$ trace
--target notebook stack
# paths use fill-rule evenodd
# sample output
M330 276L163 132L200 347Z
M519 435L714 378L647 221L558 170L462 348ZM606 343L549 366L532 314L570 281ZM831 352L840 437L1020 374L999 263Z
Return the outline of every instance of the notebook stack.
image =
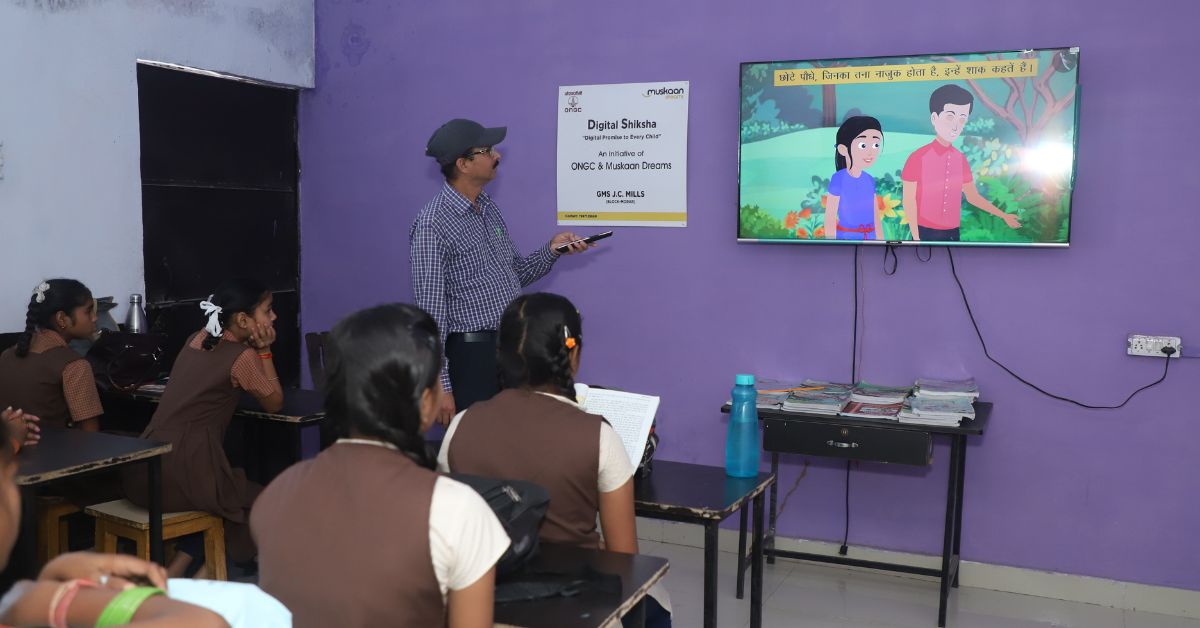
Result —
M802 387L792 390L784 400L782 406L783 411L820 414L836 415L843 409L849 400L851 394L852 386L848 384L841 384L812 380L805 380Z
M900 423L940 426L959 426L962 419L974 419L975 414L973 404L979 394L977 386L973 378L962 380L941 380L922 378L917 380L913 395L905 400L898 417Z
M882 386L865 382L861 382L852 389L849 401L839 414L845 416L863 418L876 418L896 420L904 402L913 390L908 387Z

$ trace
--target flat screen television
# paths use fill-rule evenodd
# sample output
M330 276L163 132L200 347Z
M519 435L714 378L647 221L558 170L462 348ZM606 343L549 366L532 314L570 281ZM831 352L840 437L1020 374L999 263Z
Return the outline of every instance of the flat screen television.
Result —
M1037 246L1068 246L1078 120L1078 47L1012 51L741 63L738 241L781 243Z

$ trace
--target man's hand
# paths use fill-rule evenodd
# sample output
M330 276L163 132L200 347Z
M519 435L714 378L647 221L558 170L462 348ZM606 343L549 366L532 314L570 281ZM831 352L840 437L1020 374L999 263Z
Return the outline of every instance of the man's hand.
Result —
M1017 217L1012 214L1004 214L1002 218L1009 228L1015 229L1019 228L1021 224Z
M456 409L453 395L451 391L443 391L440 397L438 411L435 421L444 426L448 426L456 413Z
M577 254L595 246L596 245L578 241L583 239L581 237L571 232L563 232L554 236L549 244L550 250L556 255L566 255ZM563 245L568 245L568 250L564 253L559 253L554 249Z

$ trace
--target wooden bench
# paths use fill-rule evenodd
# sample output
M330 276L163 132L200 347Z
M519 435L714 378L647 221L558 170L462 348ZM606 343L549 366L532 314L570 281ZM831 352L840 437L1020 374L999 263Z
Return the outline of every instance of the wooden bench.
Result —
M132 540L135 544L137 556L149 560L149 521L148 512L129 501L122 499L86 507L85 512L96 518L96 537L97 551L116 554L118 537ZM217 580L227 580L223 518L199 511L163 513L162 526L164 541L203 531L206 565L210 578Z
M43 565L68 550L68 526L66 517L81 510L65 498L54 496L37 497L36 503L37 523L37 560Z

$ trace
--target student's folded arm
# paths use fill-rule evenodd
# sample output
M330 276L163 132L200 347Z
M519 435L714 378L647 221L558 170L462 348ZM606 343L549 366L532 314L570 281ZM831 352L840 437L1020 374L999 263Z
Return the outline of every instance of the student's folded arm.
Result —
M254 396L266 412L278 412L283 406L283 393L272 359L261 359L255 351L245 351L238 357L233 366L232 373L236 385Z

